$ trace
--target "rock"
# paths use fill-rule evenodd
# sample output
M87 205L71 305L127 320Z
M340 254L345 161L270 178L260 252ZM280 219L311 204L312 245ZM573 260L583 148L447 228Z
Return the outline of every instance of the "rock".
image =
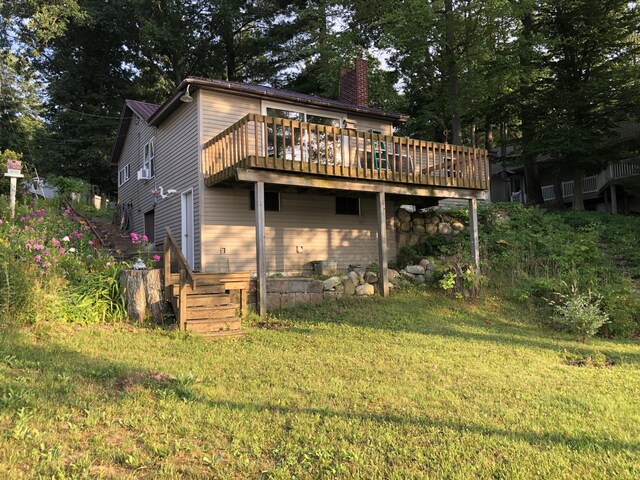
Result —
M414 224L413 229L414 232L417 233L424 233L426 230L424 225L420 224L418 225Z
M405 270L401 270L400 273L401 277L404 278L408 279L409 281L413 282L416 276L410 273Z
M417 284L421 284L425 283L425 276L423 275L416 275L415 278L414 282Z
M398 248L402 248L407 246L408 240L408 235L405 233L399 233L398 236Z
M362 284L366 282L364 282L364 277L365 271L363 270L361 270L356 272L358 275L358 284Z
M309 302L312 303L317 304L322 302L323 298L322 293L309 293Z
M434 272L433 270L429 270L427 271L426 271L424 276L425 278L425 280L433 280L434 276Z
M398 217L393 217L393 224L395 227L399 227L401 223L402 223Z
M307 293L308 281L304 280L291 280L289 283L289 287L288 292L291 293Z
M353 283L354 287L359 284L359 278L358 273L354 271L350 271L348 274L348 279Z
M396 270L392 269L388 269L388 279L391 280L396 278L399 276L399 272Z
M457 232L464 230L465 227L464 226L461 222L457 221L455 221L451 223L451 228L455 231L459 231Z
M435 215L431 217L430 222L431 224L438 225L440 222L440 220L438 216Z
M396 215L398 218L402 223L406 223L410 222L411 218L411 214L406 210L402 208L399 208Z
M308 287L307 291L311 294L321 294L323 290L323 282L319 280L313 280L308 286Z
M436 224L431 223L426 225L425 226L425 232L430 235L431 235L435 234L438 230L438 228Z
M356 284L349 278L343 282L344 288L344 294L348 296L354 295L355 294ZM356 280L357 282L357 277Z
M413 275L424 275L425 271L425 268L420 265L409 265L405 269L407 273L409 273Z
M340 284L335 287L335 291L339 296L343 294L344 294L345 290L345 286L342 284Z
M324 291L323 294L323 299L326 300L336 300L337 296L336 292L334 291Z
M331 290L341 283L340 278L336 276L333 276L323 282L323 290L328 291L326 290Z
M278 278L267 278L267 293L284 293L288 291L289 281L288 279Z
M377 282L378 280L378 276L376 273L372 272L366 272L364 276L364 282L367 283L372 284Z
M290 308L294 306L296 304L297 296L295 293L286 293L281 295L281 301L280 299L281 305L280 309L281 308L285 309L286 308Z
M414 226L420 225L423 226L425 223L425 219L420 216L417 216L412 219L412 222Z
M419 265L423 267L425 271L428 269L428 266L430 263L428 259L421 259L419 263Z
M412 247L418 244L420 240L420 236L416 234L411 234L409 237L408 242L408 246L411 247Z
M375 293L375 289L373 285L369 284L364 284L356 287L355 291L356 295L361 296L370 296L374 294Z
M411 231L411 224L408 222L404 222L400 224L399 229L402 232L407 232Z
M267 296L267 310L273 310L280 309L281 307L281 294L279 293L268 293Z
M425 269L427 270L425 271L431 271L435 269L435 264L431 262L430 262Z
M447 223L440 223L438 226L438 233L442 234L443 235L450 235L452 231L451 225Z

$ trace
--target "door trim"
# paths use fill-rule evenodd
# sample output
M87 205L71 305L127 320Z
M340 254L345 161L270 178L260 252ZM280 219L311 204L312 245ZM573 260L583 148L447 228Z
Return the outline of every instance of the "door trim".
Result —
M195 250L194 237L195 233L194 216L194 209L193 188L192 188L181 193L181 250L193 270L194 266L194 256ZM191 227L190 232L192 233L185 243L185 235L189 222ZM190 202L191 213L190 218L187 218L187 202Z

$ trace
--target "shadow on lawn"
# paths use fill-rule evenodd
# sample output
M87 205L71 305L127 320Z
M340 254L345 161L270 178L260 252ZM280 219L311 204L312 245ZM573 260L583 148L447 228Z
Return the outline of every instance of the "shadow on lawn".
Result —
M149 388L155 391L173 392L178 398L188 398L192 395L181 382L165 373L141 369L129 364L91 356L63 347L53 342L32 341L19 331L3 329L0 333L0 365L8 373L3 375L0 368L0 407L15 410L28 406L40 399L60 404L75 405L77 401L74 386L81 382L100 389L104 400L118 401L122 395L137 387Z
M578 450L593 450L594 446L605 451L634 452L640 452L640 444L596 437L580 436L568 436L557 433L537 433L529 431L513 431L497 428L452 421L435 420L425 417L402 416L390 414L383 415L367 413L359 413L339 411L328 408L309 408L287 407L269 404L247 403L228 401L205 400L208 407L234 410L252 413L266 411L286 415L311 415L329 419L336 418L364 421L383 424L387 423L416 425L427 428L440 429L450 429L461 435L468 432L526 442L533 446L546 447L552 444L562 445Z
M533 324L510 323L499 318L518 313L513 311L484 312L476 311L472 312L459 306L461 301L438 296L444 305L434 305L434 298L425 299L418 295L411 297L397 295L387 299L382 298L324 304L314 309L313 313L305 306L290 311L296 328L305 329L305 324L312 323L344 324L356 327L370 328L398 332L404 332L490 343L508 347L519 346L549 350L560 354L565 348L586 354L603 353L617 363L632 363L640 365L640 344L627 340L595 340L591 343L580 343L567 335ZM442 317L442 308L446 308L448 316ZM615 348L606 349L608 343L615 344ZM620 347L626 347L622 352ZM372 317L374 310L376 316Z

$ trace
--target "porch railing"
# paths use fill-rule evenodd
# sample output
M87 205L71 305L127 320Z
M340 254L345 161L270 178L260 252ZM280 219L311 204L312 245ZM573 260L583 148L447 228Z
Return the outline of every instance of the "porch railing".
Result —
M425 185L455 187L487 190L489 185L487 150L446 144L328 125L323 125L255 114L249 114L242 119L214 137L204 145L203 155L205 176L210 186L223 177L222 173L236 167L259 168L307 174Z

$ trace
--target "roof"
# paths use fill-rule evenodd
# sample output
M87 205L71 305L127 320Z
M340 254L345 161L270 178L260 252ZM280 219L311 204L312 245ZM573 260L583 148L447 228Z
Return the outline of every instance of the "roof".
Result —
M112 166L117 165L120 154L122 150L131 121L132 116L134 113L148 123L149 118L158 110L159 105L135 100L127 99L121 113L116 139L109 158L109 165Z
M141 118L146 121L154 114L160 105L148 103L140 101L127 99L125 102L126 105Z
M198 77L187 77L178 87L170 99L163 103L149 119L149 125L158 126L181 104L180 98L187 86L191 87L190 92L192 93L199 88L206 90L219 91L252 97L277 99L286 102L298 104L306 104L344 112L357 114L380 119L381 118L404 123L409 117L401 113L391 112L376 108L355 105L337 100L293 92L262 85L258 85L229 81L210 79Z

